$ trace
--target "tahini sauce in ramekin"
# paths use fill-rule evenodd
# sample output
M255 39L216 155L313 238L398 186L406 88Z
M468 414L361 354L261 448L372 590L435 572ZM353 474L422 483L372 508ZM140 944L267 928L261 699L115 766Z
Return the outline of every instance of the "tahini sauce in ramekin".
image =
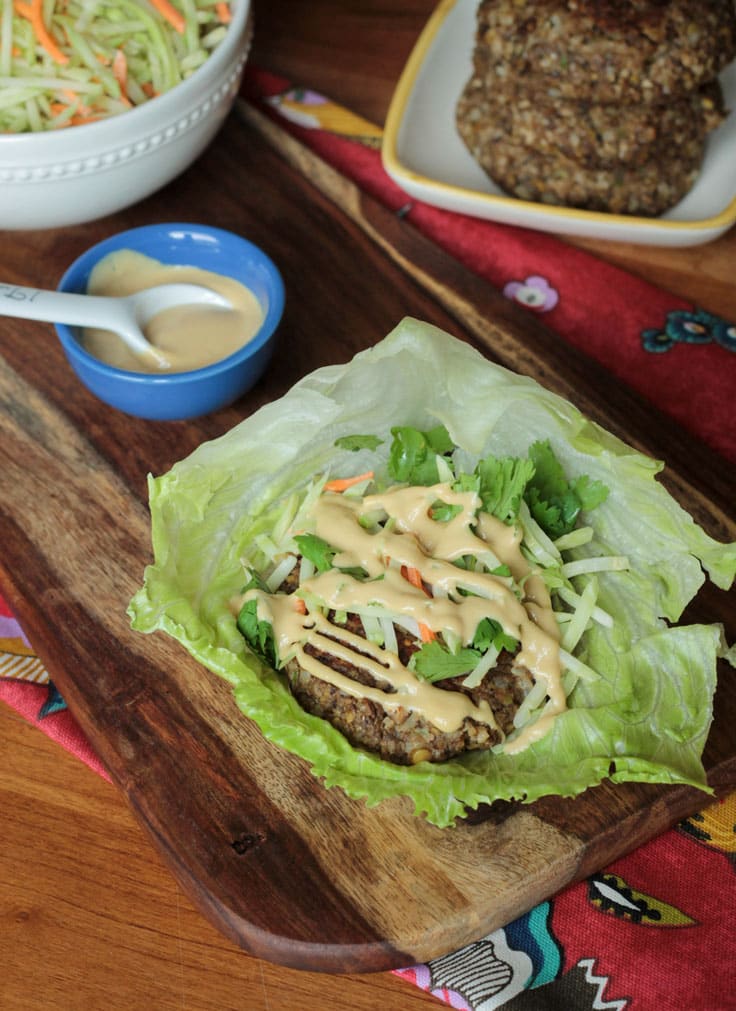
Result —
M87 292L95 295L126 296L153 286L170 283L188 283L206 286L224 296L232 306L230 310L205 305L172 307L156 315L145 328L145 334L150 343L162 351L170 366L164 370L154 361L135 355L115 333L95 328L84 328L82 336L83 345L90 354L109 365L134 372L183 372L198 369L230 356L254 337L263 322L264 313L254 293L238 281L218 273L193 267L166 264L131 249L121 249L105 256L91 272Z

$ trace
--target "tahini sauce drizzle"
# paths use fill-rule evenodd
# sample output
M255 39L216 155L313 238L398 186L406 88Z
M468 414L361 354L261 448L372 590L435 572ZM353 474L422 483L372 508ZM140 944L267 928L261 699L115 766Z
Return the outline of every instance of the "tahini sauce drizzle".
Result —
M257 332L263 320L263 311L253 292L236 280L217 273L192 267L165 264L131 249L122 249L109 254L100 261L91 272L87 289L90 294L100 295L125 296L147 288L166 283L187 283L203 285L221 294L229 300L233 310L203 305L174 307L157 314L146 327L145 334L150 343L161 350L170 364L169 369L161 369L157 363L135 355L115 333L95 328L85 328L82 337L86 350L101 361L116 367L136 372L182 372L200 368L229 356L249 341Z
M559 636L545 582L531 570L520 549L521 532L484 513L475 517L481 502L475 492L455 492L447 482L429 487L403 487L359 498L326 491L317 501L310 516L310 530L337 549L333 569L302 581L301 590L320 599L329 610L348 611L373 604L386 611L422 622L434 631L451 630L468 644L483 617L495 618L507 633L521 642L515 661L544 682L548 698L543 716L506 745L506 751L519 751L548 731L554 716L566 708L559 656ZM462 693L443 690L419 678L401 663L398 656L330 622L319 612L303 614L295 610L293 597L252 589L233 603L236 610L254 596L258 601L258 617L272 623L278 654L283 662L294 657L302 669L353 696L368 698L389 710L401 707L415 711L443 732L458 730L467 717L498 730L489 704L476 705ZM490 552L509 568L517 585L523 581L525 598L520 601L508 581L485 572L468 571L451 563L465 555L482 556ZM378 680L380 687L365 686L325 665L304 650L308 642L367 670ZM387 528L372 533L359 524L360 515L379 512L391 518ZM460 507L456 515L444 523L433 520L429 512L436 500ZM401 574L401 566L415 567L433 591L433 597L413 585ZM336 569L362 567L370 577L364 582ZM459 589L473 591L471 596L461 596Z

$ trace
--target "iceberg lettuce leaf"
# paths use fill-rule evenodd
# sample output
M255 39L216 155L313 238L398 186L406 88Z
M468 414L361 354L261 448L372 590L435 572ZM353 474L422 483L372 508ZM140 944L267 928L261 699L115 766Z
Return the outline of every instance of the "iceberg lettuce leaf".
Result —
M719 544L700 528L656 479L661 467L587 419L572 405L533 381L490 363L471 347L420 321L407 318L386 338L346 364L318 370L221 437L204 444L162 476L148 479L154 559L128 609L133 627L141 632L166 631L212 672L229 680L239 707L271 741L309 761L314 775L371 805L389 797L406 796L432 823L446 827L469 810L498 799L534 800L546 794L574 795L604 779L687 784L706 789L701 756L711 721L718 655L727 655L719 626L671 627L707 577L724 589L736 576L736 544ZM628 556L630 571L600 573L599 605L614 618L613 628L596 626L584 634L575 653L600 676L574 687L569 710L556 719L551 731L519 754L476 752L446 763L400 767L351 747L337 730L300 709L283 680L249 650L228 604L247 581L240 560L245 548L272 529L289 506L289 495L320 474L339 476L387 466L392 429L401 425L427 430L443 426L468 458L525 456L534 441L548 440L569 481L601 482L610 492L583 520L595 533L585 552ZM376 438L357 444L347 438L357 432L374 433Z

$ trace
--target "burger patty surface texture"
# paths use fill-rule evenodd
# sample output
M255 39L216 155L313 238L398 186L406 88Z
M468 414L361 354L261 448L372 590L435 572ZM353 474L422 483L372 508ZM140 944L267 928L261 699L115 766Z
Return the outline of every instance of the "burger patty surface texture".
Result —
M487 79L492 90L509 81L523 79L530 91L552 97L603 103L665 103L714 79L736 56L736 13L732 0L541 0L482 0L477 15L475 74Z
M703 153L701 143L696 139L680 149L677 158L667 161L656 156L641 165L606 168L589 168L573 159L558 153L548 153L499 137L499 128L491 121L464 118L458 122L459 132L476 161L502 189L524 200L620 214L654 216L660 214L678 202L692 187L698 175Z
M662 156L664 152L693 152L724 119L723 98L719 83L713 82L664 106L641 104L621 107L590 102L557 100L531 93L522 86L492 91L474 74L464 89L457 106L457 119L461 134L473 151L482 149L491 144L508 142L535 150L545 155L558 155L574 160L586 168L637 167Z
M557 617L544 579L522 550L523 529L485 510L479 481L495 482L530 480L530 466L514 461L502 481L497 472L498 462L487 460L490 471L428 484L396 484L369 494L343 494L342 481L306 495L291 524L269 548L270 561L258 574L249 568L248 584L233 605L242 632L270 663L285 673L292 692L304 710L329 722L354 744L398 764L448 760L467 751L503 746L516 749L528 746L567 707ZM537 724L530 715L541 706L546 717ZM502 513L507 517L510 504L504 499Z
M370 699L345 692L329 682L308 674L293 660L285 666L292 693L305 711L326 720L342 733L352 745L365 748L396 764L409 765L423 761L442 762L472 750L487 749L499 744L514 728L513 717L534 683L528 671L515 667L509 654L501 653L498 664L475 689L464 688L461 677L448 679L439 686L444 690L466 693L476 704L483 700L490 705L501 732L487 725L467 718L456 731L443 731L419 714L408 709L389 710ZM311 649L311 653L323 663L360 684L376 685L375 679L357 664L343 661L331 654L328 647L321 650ZM400 659L406 664L420 644L416 639L396 628ZM349 616L345 626L359 635L364 634L360 618Z

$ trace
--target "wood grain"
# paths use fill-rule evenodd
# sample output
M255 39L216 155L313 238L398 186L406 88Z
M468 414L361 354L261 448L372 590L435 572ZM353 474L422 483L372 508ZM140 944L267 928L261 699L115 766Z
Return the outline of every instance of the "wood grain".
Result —
M283 269L288 300L277 355L263 383L237 405L201 421L167 425L136 421L106 409L77 385L49 332L13 321L5 329L0 375L0 471L3 475L0 576L4 592L123 794L185 891L226 937L253 954L287 966L335 973L373 971L425 960L476 939L698 809L708 799L699 791L673 787L604 785L572 801L549 800L528 808L497 804L452 831L441 831L412 816L400 799L370 810L320 786L302 761L271 746L236 709L227 684L208 673L165 636L143 637L130 632L124 610L150 556L144 475L161 472L203 440L220 433L317 365L344 360L382 337L405 314L424 317L563 391L605 381L585 359L561 357L524 312L484 290L405 225L349 192L342 208L305 180L305 165L288 165L258 131L234 118L197 166L151 202L107 221L56 234L25 235L20 242L35 273L23 283L53 284L58 266L104 234L150 220L206 219L239 232L264 247ZM711 526L731 529L725 480L707 453L700 453L701 485L679 459L674 471L678 490ZM731 681L724 682L706 759L715 788L724 789L736 783L736 762L731 734L736 698ZM594 405L600 419L611 418L644 445L665 425L618 387ZM707 597L708 616L732 621L733 595ZM203 196L217 190L217 203L205 203Z
M445 1005L389 973L331 975L286 969L248 955L222 935L185 896L117 790L4 705L0 707L0 807L3 823L3 846L0 855L0 926L3 938L3 965L0 977L0 1005L4 1011L73 1011L77 1009L135 1011L148 1007L160 1011L231 1011L292 1011L317 1007L324 1011L432 1011Z

